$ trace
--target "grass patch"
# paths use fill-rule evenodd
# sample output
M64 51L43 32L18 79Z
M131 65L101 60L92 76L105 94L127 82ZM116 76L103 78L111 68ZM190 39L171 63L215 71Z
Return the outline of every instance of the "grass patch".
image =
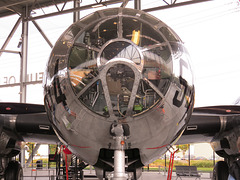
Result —
M198 171L207 172L211 172L213 169L214 165L212 160L191 160L190 163L191 167L192 166L197 166ZM165 160L159 159L153 162L154 163L149 164L149 170L154 171L158 171L160 165L163 169L165 166ZM175 160L174 162L174 166L188 166L189 164L189 162L186 160ZM169 164L169 160L167 160L166 162L166 166L168 169ZM145 172L146 171L148 170L148 166L144 167ZM176 168L172 169L175 170L175 169Z
M212 160L191 160L190 165L193 166L197 166L198 171L205 172L212 172L214 167L213 162ZM144 171L148 171L148 169L151 171L159 171L159 167L160 165L163 170L165 166L165 160L163 159L159 159L153 162L154 163L149 164L149 169L148 166L145 166L144 169L143 167ZM174 160L174 166L188 166L189 164L187 160ZM43 163L43 167L47 167L48 160L47 158L43 158L41 159ZM49 164L50 166L50 168L52 168L56 167L56 162L55 164L54 162ZM168 169L169 164L169 160L166 160L166 166ZM36 168L36 161L38 160L33 160L34 168ZM175 171L175 167L173 170ZM89 169L89 167L86 168ZM31 168L31 163L30 166Z

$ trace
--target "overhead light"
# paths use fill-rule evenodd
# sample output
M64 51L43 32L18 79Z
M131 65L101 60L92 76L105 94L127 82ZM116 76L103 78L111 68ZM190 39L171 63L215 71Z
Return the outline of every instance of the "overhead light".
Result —
M103 7L103 4L97 4L90 7L94 8Z

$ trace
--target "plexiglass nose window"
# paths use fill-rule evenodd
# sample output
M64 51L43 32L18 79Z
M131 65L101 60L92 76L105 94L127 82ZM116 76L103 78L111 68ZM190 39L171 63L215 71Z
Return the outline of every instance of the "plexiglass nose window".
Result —
M114 114L119 117L121 117L125 115L127 111L129 102L130 99L133 86L135 77L133 70L129 67L123 64L119 64L112 66L108 71L106 75L107 84L109 93L110 94L111 102Z
M168 37L165 37L164 33L159 30L153 29L156 24L162 24L154 19L150 16L140 15L136 16L137 10L122 10L121 15L116 14L119 9L101 11L101 16L89 15L97 18L86 18L81 22L87 25L78 34L69 53L69 74L70 82L77 97L80 101L90 109L101 115L109 115L109 109L116 117L121 117L125 116L126 112L132 111L131 115L138 115L148 110L161 101L168 90L171 80L172 65L171 62L171 49L168 40L172 36L168 30ZM118 60L127 62L111 65L113 59ZM134 84L137 75L139 77L138 84ZM104 72L104 66L108 66L108 70ZM134 93L132 91L134 86L136 86ZM108 92L106 91L105 86L107 86ZM101 79L107 77L104 81ZM127 65L129 62L131 65ZM135 103L129 103L130 101Z
M106 64L109 60L117 58L124 58L130 60L132 60L135 64L139 65L141 62L140 52L137 49L137 48L130 43L125 41L115 41L106 46L103 51L101 55L100 62L101 66L102 65Z

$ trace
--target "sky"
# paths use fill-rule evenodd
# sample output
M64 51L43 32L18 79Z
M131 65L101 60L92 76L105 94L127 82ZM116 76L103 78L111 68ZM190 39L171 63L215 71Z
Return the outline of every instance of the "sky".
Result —
M181 38L185 44L191 56L195 79L196 98L195 107L203 106L224 105L232 104L240 95L240 85L239 81L240 73L240 5L239 0L215 0L209 2L152 12L150 13L169 25ZM45 68L51 49L30 21L29 26L28 73L33 80L41 80ZM37 20L39 25L53 44L67 27L71 25L72 21L72 14L58 16ZM16 54L3 53L0 59L0 85L13 82L14 81L19 82L20 67L20 57ZM5 18L0 18L0 47L1 47L19 16L10 16ZM37 85L29 85L27 88L27 103L43 104L43 99L42 84ZM11 102L19 102L19 86L12 88L0 88L0 101ZM21 34L21 24L6 49L11 50L21 50L17 47ZM162 1L156 0L142 0L142 9L160 5ZM39 10L35 10L36 15L40 15L48 12L52 12L55 7ZM82 17L93 11L83 11L80 13ZM133 4L131 1L126 7L133 8ZM94 0L89 0L88 3L94 3Z

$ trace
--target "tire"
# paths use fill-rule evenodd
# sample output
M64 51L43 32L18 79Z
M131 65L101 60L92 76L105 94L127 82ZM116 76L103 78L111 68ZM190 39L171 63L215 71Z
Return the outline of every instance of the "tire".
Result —
M23 180L23 171L21 166L19 162L17 161L11 161L9 162L4 174L4 179L7 180Z
M229 168L227 163L223 161L220 161L216 163L215 167L214 167L212 180L228 180L229 172Z

